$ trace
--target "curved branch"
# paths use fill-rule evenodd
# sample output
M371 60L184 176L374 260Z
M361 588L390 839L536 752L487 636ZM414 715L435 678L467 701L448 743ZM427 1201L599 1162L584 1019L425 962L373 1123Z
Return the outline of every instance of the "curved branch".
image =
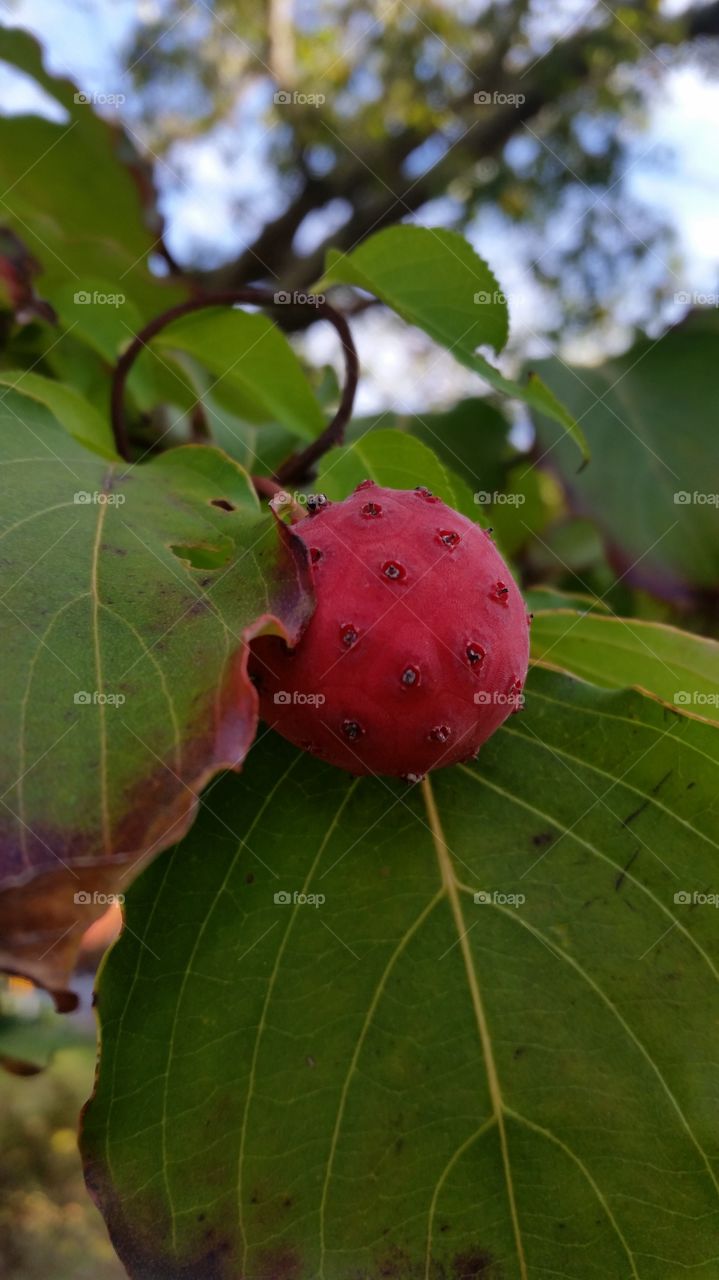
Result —
M243 304L267 307L298 308L312 305L317 318L324 319L333 325L341 340L345 364L345 383L337 411L322 434L304 450L288 459L277 472L276 480L280 483L301 479L317 459L332 446L342 442L344 431L351 414L359 376L359 361L349 325L343 314L326 302L279 302L275 293L263 288L247 286L240 289L206 294L178 304L155 317L137 334L118 360L113 376L111 396L111 424L118 453L129 462L129 440L124 410L125 390L128 377L136 358L152 339L167 326L183 316L208 307Z

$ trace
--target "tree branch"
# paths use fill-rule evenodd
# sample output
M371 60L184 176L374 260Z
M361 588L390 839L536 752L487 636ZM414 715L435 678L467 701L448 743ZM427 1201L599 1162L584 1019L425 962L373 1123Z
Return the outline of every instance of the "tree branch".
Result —
M558 42L527 77L507 73L503 66L509 43L506 31L489 64L472 68L476 83L447 106L464 124L474 107L473 95L476 90L522 94L526 102L519 107L498 108L487 121L471 123L464 139L420 179L396 185L408 156L432 135L411 125L358 157L352 157L322 178L308 176L285 212L264 227L257 239L235 260L198 277L198 284L209 289L239 287L251 279L278 278L289 288L307 287L321 275L326 248L332 245L346 251L368 234L400 220L443 191L456 173L480 159L496 155L523 122L532 118L593 72L597 49L621 57L617 34L606 26ZM354 209L347 223L310 254L300 258L291 249L293 237L306 216L338 196L352 201ZM719 35L719 0L693 8L679 18L653 24L652 44L677 44L684 39ZM305 316L291 318L288 327L302 327ZM304 157L299 149L296 166L302 171Z

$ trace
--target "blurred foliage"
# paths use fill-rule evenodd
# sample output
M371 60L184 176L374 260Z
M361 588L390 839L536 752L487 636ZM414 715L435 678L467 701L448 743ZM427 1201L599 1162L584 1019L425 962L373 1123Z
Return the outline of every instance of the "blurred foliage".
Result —
M10 1280L117 1280L126 1275L112 1248L103 1221L88 1196L83 1179L76 1138L79 1110L91 1091L94 1069L94 1044L60 1051L46 1070L28 1079L0 1072L0 1147L4 1155L0 1167L0 1275Z
M420 0L414 5L331 0L322 5L266 0L229 0L183 9L173 0L158 0L146 8L124 57L136 89L128 110L152 149L169 166L162 177L170 190L191 185L198 143L213 138L229 170L242 171L249 129L261 133L262 192L237 194L238 256L229 264L205 243L189 266L208 269L214 283L275 276L288 285L306 285L319 276L329 244L348 250L375 229L416 214L422 220L470 230L478 215L491 215L507 227L522 225L534 281L552 288L553 318L543 317L554 332L604 325L630 270L634 274L640 318L654 316L659 298L671 288L669 268L656 269L672 253L671 234L661 215L637 204L623 178L634 157L631 135L641 134L648 99L671 68L690 58L710 67L700 35L716 35L713 6L688 8L670 21L657 0L632 5L466 0Z

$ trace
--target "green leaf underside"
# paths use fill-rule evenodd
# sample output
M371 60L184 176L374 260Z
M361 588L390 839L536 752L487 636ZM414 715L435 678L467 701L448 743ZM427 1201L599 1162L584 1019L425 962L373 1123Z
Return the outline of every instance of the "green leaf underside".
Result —
M0 374L0 387L13 389L23 396L41 403L51 410L67 431L88 448L109 459L117 459L115 444L110 427L109 420L105 418L72 387L29 371L19 370L2 370ZM0 399L4 393L0 391Z
M542 465L560 472L576 512L590 516L599 525L627 582L644 586L661 597L672 598L700 588L715 592L719 571L719 436L715 428L717 313L710 311L694 316L658 341L645 337L622 356L591 368L572 368L559 361L542 362L541 371L554 390L580 420L591 448L592 464L577 475L575 458L553 423L541 418L537 425Z
M480 510L464 480L450 472L431 449L414 437L394 430L376 430L347 446L331 450L321 460L315 484L316 488L332 499L341 500L363 480L368 478L385 487L408 488L418 485L424 485L449 505L475 521L480 517Z
M612 688L639 687L676 706L683 712L711 720L719 720L719 643L664 624L560 609L535 615L531 632L531 651L534 659L563 668L596 685Z
M305 439L313 439L321 432L325 424L323 412L314 395L298 358L281 330L265 316L236 310L218 310L187 316L175 322L154 339L154 343L158 348L183 351L197 358L221 380L225 388L232 386L238 395L238 409L251 420L261 422L277 422Z
M483 748L478 762L435 774L424 790L382 780L354 780L271 737L253 747L243 775L222 778L207 790L198 821L181 845L155 862L131 889L125 933L105 963L99 985L102 1055L97 1091L85 1117L83 1143L88 1179L130 1275L144 1278L339 1280L378 1276L533 1280L559 1274L573 1280L715 1275L718 1137L714 1081L715 1031L708 1013L717 978L717 917L711 906L676 904L674 894L715 889L719 741L713 729L631 691L603 691L547 670L533 670L526 709ZM474 902L477 892L525 895L524 904ZM324 904L274 902L275 893L325 895Z
M483 344L501 352L508 337L507 303L491 270L459 234L449 231L405 225L377 232L350 253L329 250L324 278L319 287L337 283L355 285L375 295L407 321L425 330L435 341L449 349L458 361L475 372L503 394L518 399L548 415L563 427L586 460L589 456L584 435L572 416L536 374L532 373L524 385L506 377L476 350Z
M175 450L139 467L106 461L80 447L40 405L9 391L0 403L1 503L0 623L4 664L2 711L5 730L0 748L2 787L0 884L24 893L22 905L11 895L0 908L3 953L32 959L48 953L37 973L44 982L56 982L92 913L86 905L74 906L75 892L107 892L144 850L170 843L193 813L193 790L215 769L239 762L254 734L256 699L244 672L246 634L263 624L296 635L309 610L298 567L271 517L261 514L246 473L217 450L192 446ZM72 923L65 944L52 946Z

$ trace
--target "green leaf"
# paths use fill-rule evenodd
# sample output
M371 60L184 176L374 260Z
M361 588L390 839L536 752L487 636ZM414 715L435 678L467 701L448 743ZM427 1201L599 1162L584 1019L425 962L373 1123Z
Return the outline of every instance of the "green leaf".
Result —
M531 634L531 652L535 659L564 669L602 687L615 688L634 686L653 694L684 712L719 722L719 642L659 623L560 609L535 614Z
M141 313L131 297L116 288L110 280L84 274L80 286L75 282L65 282L53 288L51 300L60 319L75 338L80 338L110 364L114 365L122 352L143 325Z
M322 458L314 487L334 500L342 500L364 479L368 478L383 486L404 489L424 485L453 508L460 510L472 520L479 520L480 511L464 481L447 470L431 449L412 436L393 430L375 430L352 444L331 450Z
M3 962L56 989L63 982L83 929L103 910L107 894L123 888L140 858L176 839L193 817L196 790L218 769L239 765L255 733L257 698L246 676L247 638L268 629L296 638L311 606L291 536L260 510L247 474L217 450L192 446L173 450L140 467L106 461L84 449L38 404L9 391L0 403L1 507L0 627L4 668L0 754L0 884L7 891L0 905Z
M256 422L276 422L304 439L314 439L324 428L325 420L298 358L281 330L264 316L231 309L218 309L187 316L175 322L154 339L154 345L162 349L180 350L195 356L227 386L231 387L237 398L236 411Z
M536 614L540 611L547 611L560 609L573 610L581 612L598 611L606 614L610 613L609 606L598 597L587 594L574 592L570 593L553 587L537 586L524 592L524 598L528 608Z
M82 290L82 278L97 275L114 282L114 292L132 293L145 313L162 310L180 298L175 283L152 278L146 263L157 243L158 230L156 210L147 211L155 219L153 230L147 223L139 192L150 187L146 166L121 128L100 118L87 101L78 101L76 86L68 79L52 77L44 68L41 47L33 37L19 28L1 27L0 57L34 79L64 110L66 119L59 123L32 115L0 117L0 217L16 231L45 270L38 290L45 297L48 283L69 281Z
M712 313L695 314L659 340L644 338L622 356L595 368L570 368L556 360L541 366L548 382L581 420L591 448L593 463L578 476L570 450L553 424L543 418L537 423L543 461L560 473L574 509L593 518L602 531L616 568L632 582L663 598L686 599L699 589L715 590L719 574L719 438L715 425L716 375L716 348L719 337L719 319Z
M337 283L354 285L374 294L406 320L424 329L434 340L448 348L458 361L479 374L496 389L549 415L562 426L587 462L589 454L583 432L570 413L535 373L523 385L505 377L475 350L481 345L490 345L499 353L507 341L508 325L506 302L489 267L459 234L449 231L404 225L383 230L368 238L349 254L329 250L325 275L318 288Z
M567 438L580 452L584 463L589 462L592 454L584 432L578 421L545 383L539 375L531 371L526 383L519 383L504 376L479 354L462 362L482 376L489 384L509 397L518 399L540 412L545 414L562 427ZM576 456L572 450L575 471L576 469Z
M377 296L410 323L419 325L439 343L455 353L470 353L485 343L500 352L508 338L508 317L506 301L490 268L461 235L447 230L406 225L388 228L366 238L357 248L346 254L333 250L328 250L325 274L320 288L332 283L355 285Z
M717 1222L715 1028L710 1014L718 972L716 911L700 898L688 906L683 896L716 891L719 733L636 693L607 691L537 668L529 680L528 707L485 746L477 763L439 772L425 788L346 776L270 737L254 746L245 773L214 786L184 843L154 863L128 895L126 930L105 963L98 990L103 1046L97 1089L83 1122L86 1175L130 1276L351 1280L384 1275L538 1280L549 1275L646 1280L713 1272Z
M144 325L139 309L131 297L116 289L110 281L84 275L81 280L82 288L77 287L80 282L64 283L50 290L49 294L59 316L72 338L82 341L108 364L106 399L109 405L110 393L110 373L120 356ZM198 400L192 380L171 352L156 351L149 345L136 359L128 379L128 393L133 396L139 408L148 413L162 403L173 404L188 409ZM166 305L163 299L158 299L158 308Z
M507 471L503 487L499 492L481 492L477 495L486 521L493 528L498 542L505 554L512 557L518 555L522 548L536 536L542 534L561 506L561 490L554 479L538 468L528 467L523 460Z
M508 441L510 424L506 417L486 399L475 397L461 401L446 412L431 413L400 419L406 428L436 452L445 465L464 479L473 492L480 490L495 492L503 487L507 468L516 453Z
M94 452L111 459L117 459L115 444L108 417L104 417L72 387L35 373L22 370L1 370L0 375L0 385L16 391L21 395L45 405L72 436Z

